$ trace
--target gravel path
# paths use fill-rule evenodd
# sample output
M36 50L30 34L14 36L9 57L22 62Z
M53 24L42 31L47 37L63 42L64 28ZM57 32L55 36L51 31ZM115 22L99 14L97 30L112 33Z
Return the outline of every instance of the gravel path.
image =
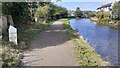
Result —
M78 62L76 60L73 51L72 53L73 49L73 46L71 45L69 39L68 41L68 37L66 33L63 24L62 26L63 21L61 18L61 20L55 21L48 29L43 32L42 32L35 38L30 45L29 51L28 49L24 54L23 60L22 58L21 60L23 64L21 65L26 66L78 66Z

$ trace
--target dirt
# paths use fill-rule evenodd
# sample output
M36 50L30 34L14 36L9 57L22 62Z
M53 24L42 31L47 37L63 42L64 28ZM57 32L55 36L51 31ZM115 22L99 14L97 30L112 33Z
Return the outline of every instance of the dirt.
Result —
M55 21L48 29L44 31L39 33L36 37L31 43L29 46L29 49L28 50L24 52L23 56L24 56L22 60L21 58L21 63L23 63L19 65L26 66L77 66L79 65L73 52L73 47L71 43L70 45L70 42L69 37L68 37L63 25L62 26L63 21L61 18L61 20Z

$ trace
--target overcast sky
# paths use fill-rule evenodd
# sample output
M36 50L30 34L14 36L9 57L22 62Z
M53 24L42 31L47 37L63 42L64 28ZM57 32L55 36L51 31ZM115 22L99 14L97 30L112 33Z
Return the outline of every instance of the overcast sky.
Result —
M74 10L77 8L75 7L80 7L81 10L90 10L94 11L99 7L107 3L114 2L115 1L119 1L117 0L71 0L67 1L69 0L63 0L65 1L62 0L62 2L56 2L58 3L54 2L54 4L58 4L57 5L65 7L70 10Z

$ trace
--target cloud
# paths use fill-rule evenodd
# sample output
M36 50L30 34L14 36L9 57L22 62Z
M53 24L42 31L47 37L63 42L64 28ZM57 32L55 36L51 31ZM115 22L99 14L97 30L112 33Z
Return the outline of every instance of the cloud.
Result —
M81 10L95 10L102 5L102 2L83 2L85 3L81 3L75 7L80 7Z
M87 8L96 6L96 4L81 4L75 7Z

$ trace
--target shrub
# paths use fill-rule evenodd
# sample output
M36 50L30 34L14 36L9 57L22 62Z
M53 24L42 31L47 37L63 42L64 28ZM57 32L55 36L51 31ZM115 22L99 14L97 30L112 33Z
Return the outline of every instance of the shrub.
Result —
M104 24L109 22L110 20L107 16L106 18L102 18L101 21L101 23L105 23Z
M111 14L107 12L97 12L96 15L97 18L100 19L108 17L109 19L111 16Z
M116 20L120 20L120 2L115 2L112 8L112 18Z
M103 24L108 24L109 20L110 22L111 14L107 12L98 12L97 11L96 16L98 19L98 23Z
M39 20L43 20L42 21L47 19L49 7L48 5L42 7L41 6L36 10L35 15Z
M120 29L120 21L117 21L117 23L115 25L116 28Z
M89 17L95 17L97 15L95 13L91 13L90 15L89 13Z

